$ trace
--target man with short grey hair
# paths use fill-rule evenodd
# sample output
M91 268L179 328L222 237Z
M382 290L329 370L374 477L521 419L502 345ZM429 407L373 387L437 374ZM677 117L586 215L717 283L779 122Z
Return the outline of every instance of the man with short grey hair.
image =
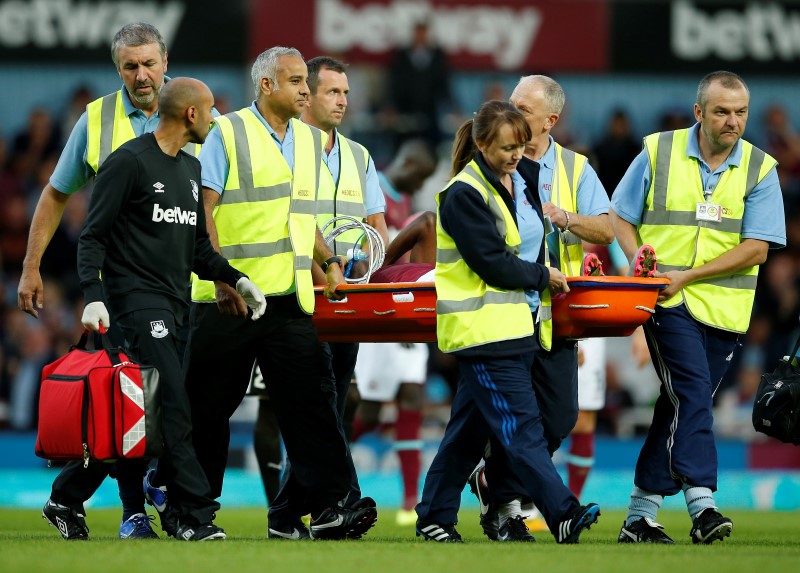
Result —
M212 244L264 292L268 303L264 320L247 322L247 306L241 296L227 285L198 280L193 282L190 336L186 356L186 385L192 407L194 447L216 498L221 494L230 436L229 420L246 393L254 361L259 362L293 471L281 488L298 512L289 520L269 523L269 536L287 539L339 539L363 536L378 518L374 502L349 509L350 476L355 472L331 397L336 393L329 375L330 361L323 351L312 322L315 300L311 268L313 258L324 272L328 297L339 298L336 290L343 281L344 258L333 256L316 224L317 197L332 180L322 156L328 139L325 133L296 119L304 110L308 102L307 67L298 50L276 46L258 56L251 72L258 97L250 106L221 117L201 151L203 197ZM306 528L299 516L311 513L310 528Z

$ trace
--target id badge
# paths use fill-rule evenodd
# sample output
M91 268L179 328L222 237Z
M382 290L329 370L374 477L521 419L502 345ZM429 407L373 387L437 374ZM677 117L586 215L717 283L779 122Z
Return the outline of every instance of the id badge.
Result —
M715 204L708 202L698 202L696 208L696 220L703 221L720 222L722 218L722 210L720 205Z

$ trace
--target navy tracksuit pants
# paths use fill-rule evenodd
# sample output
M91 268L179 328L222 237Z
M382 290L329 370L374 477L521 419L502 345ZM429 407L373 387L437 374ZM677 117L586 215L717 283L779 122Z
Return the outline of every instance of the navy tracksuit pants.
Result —
M645 333L655 369L662 383L660 394L656 402L652 424L638 459L634 482L639 488L666 496L678 493L684 483L693 486L707 487L714 491L717 487L717 453L713 434L712 398L731 362L739 334L711 327L695 320L684 305L671 308L658 308L655 314L645 325Z
M573 429L578 417L577 377L578 362L576 341L556 338L552 340L551 350L545 351L538 346L540 323L536 323L535 335L536 343L536 358L530 376L538 405L548 449L551 456ZM524 504L530 500L523 486L515 476L505 452L492 437L489 451L486 457L485 474L490 487L491 501L497 506L522 496Z
M559 522L580 504L564 484L554 466L549 454L536 395L531 385L531 374L535 353L533 349L521 355L499 358L459 358L460 381L453 401L451 416L437 454L426 476L421 500L416 509L421 523L456 524L461 493L470 474L483 455L487 439L494 437L493 444L500 447L510 462L511 470L541 511L551 530L556 531Z

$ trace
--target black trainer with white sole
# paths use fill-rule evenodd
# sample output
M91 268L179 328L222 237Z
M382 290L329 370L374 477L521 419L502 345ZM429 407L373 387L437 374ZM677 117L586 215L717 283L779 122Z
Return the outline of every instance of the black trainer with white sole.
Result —
M58 529L62 537L66 540L89 540L89 530L86 524L84 515L69 507L56 503L49 498L42 510L42 517L51 525Z
M507 519L500 527L497 541L532 542L537 541L530 532L522 516L515 516Z
M184 523L180 522L179 523L176 535L176 539L184 541L208 541L223 540L227 537L225 531L212 523L203 524L188 522Z
M310 538L324 540L357 539L364 535L377 522L377 507L361 507L357 509L339 508L335 509L329 508L325 510L316 518L311 520L310 527Z
M421 536L427 541L433 541L441 543L463 543L461 536L455 529L455 525L444 525L433 523L420 523L418 522L416 526L416 535Z
M270 523L268 526L268 539L274 539L299 540L310 540L310 533L308 529L301 520L297 520L294 524L290 524L286 525Z
M647 517L633 521L630 525L623 524L618 537L618 543L643 543L666 544L674 544L674 541L667 534L663 532L663 526Z
M722 515L714 508L707 508L697 515L693 522L693 526L690 532L690 536L694 544L710 544L714 541L718 540L722 541L726 537L730 537L733 527L733 523L731 519Z
M473 471L468 480L470 490L476 497L479 503L480 517L480 524L485 535L491 540L497 541L500 527L498 511L491 505L488 485L485 478L485 466L481 465Z

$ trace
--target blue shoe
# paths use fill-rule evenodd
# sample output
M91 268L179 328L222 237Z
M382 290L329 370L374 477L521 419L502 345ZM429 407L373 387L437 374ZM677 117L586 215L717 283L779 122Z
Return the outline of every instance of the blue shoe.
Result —
M589 529L593 523L597 523L600 513L600 509L597 504L591 503L585 506L580 506L558 524L558 530L556 534L556 541L561 544L574 543L578 543L581 532L585 529Z
M150 468L143 479L143 489L146 502L157 510L160 520L162 529L169 537L175 537L178 529L178 516L169 503L166 489L166 486L155 487L151 485L151 477L156 471Z
M154 531L149 523L156 518L143 513L137 513L121 523L119 531L119 539L149 539L153 538L158 539L159 537Z

